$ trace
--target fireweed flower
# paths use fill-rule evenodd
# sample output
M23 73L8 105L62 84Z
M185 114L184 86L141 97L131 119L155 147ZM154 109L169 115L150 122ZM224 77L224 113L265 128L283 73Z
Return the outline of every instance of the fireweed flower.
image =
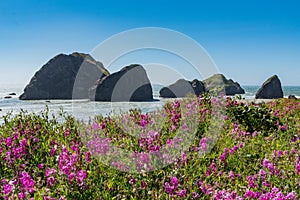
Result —
M173 142L173 140L172 139L168 139L167 142L168 147L172 146Z
M202 138L200 141L200 146L202 151L206 151L207 149L206 138Z
M175 109L179 107L180 107L180 102L179 101L175 101L174 104L173 104Z
M64 174L69 175L71 172L71 166L70 165L66 165L62 167L61 172L62 170Z
M170 183L173 185L177 187L178 185L178 181L177 177L173 176L175 177L171 177L170 179Z
M68 129L67 128L64 132L64 136L67 138L71 133L72 132Z
M249 198L248 197L253 199L257 197L256 196L255 192L251 191L252 190L247 189L246 193L244 195L245 198Z
M91 153L97 153L95 154L103 155L107 153L108 151L109 153L110 148L109 143L110 145L110 140L109 138L105 138L98 137L94 138L87 142L87 147L90 149Z
M22 192L21 191L18 195L19 199L24 199L25 198L25 194Z
M269 163L270 163L268 159L264 159L263 162L263 166L267 168Z
M295 168L296 174L299 174L300 172L300 157L298 157L295 162Z
M174 193L175 187L171 185L167 182L165 182L165 189L166 193L173 195Z
M129 180L129 184L132 185L137 181L133 178Z
M76 175L75 173L71 173L68 177L68 182L70 183Z
M86 152L85 155L85 159L87 163L90 163L91 161L91 152Z
M85 170L79 170L77 173L76 179L79 185L81 185L86 178L87 176L87 174Z
M233 171L230 171L229 174L229 178L234 179L235 177L235 175Z
M27 172L22 172L21 175L20 179L19 179L22 184L22 185L25 190L30 192L31 194L34 190L34 181Z
M291 192L286 195L286 199L296 200L297 196L296 192L292 191L294 192Z
M46 177L48 177L52 175L55 176L56 174L56 170L53 168L48 168L46 171Z
M50 151L50 156L52 156L52 157L56 155L56 149L52 147Z
M52 187L53 186L55 185L56 179L52 176L51 176L47 178L47 184Z
M145 181L143 180L142 179L140 188L142 189L146 187Z
M3 187L3 193L4 195L8 195L13 189L13 185L9 184L5 184Z
M22 140L20 145L24 147L28 146L28 144L27 139L24 139Z
M19 138L19 133L17 131L14 135L14 140L18 140Z
M228 148L225 148L224 151L219 158L221 162L225 162L228 154L228 150L229 152Z
M264 181L266 178L266 173L262 168L261 170L260 168L258 176L259 175Z
M254 188L258 185L256 184L255 183L256 177L254 176L248 176L247 178L249 187L252 188Z
M176 194L180 197L186 197L186 190L184 189L180 191Z
M172 125L171 128L172 131L176 131L176 128L178 128L174 125Z
M239 147L235 145L235 146L230 149L230 153L228 154L233 154L235 152L239 149Z
M198 193L194 192L192 192L192 198L194 199L198 199L200 196Z
M184 123L181 128L181 129L185 131L189 131L190 130L187 125L188 124Z
M288 126L288 124L284 124L286 125L280 126L280 128L282 131L286 131Z
M283 156L283 151L282 150L278 150L277 155L280 156L278 157Z
M11 137L8 137L6 140L6 146L9 147L11 146L13 141Z

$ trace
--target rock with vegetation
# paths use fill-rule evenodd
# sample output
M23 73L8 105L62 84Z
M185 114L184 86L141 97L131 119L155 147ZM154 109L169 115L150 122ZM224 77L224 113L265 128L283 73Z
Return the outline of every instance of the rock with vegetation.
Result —
M40 70L36 72L27 86L25 87L24 92L18 99L25 100L37 100L60 99L84 99L88 98L88 91L90 87L94 85L96 81L100 77L102 78L110 74L105 68L104 68L102 64L94 59L90 55L76 52L69 55L61 54L57 55L44 65ZM78 76L76 75L81 74Z
M110 101L114 102L129 101L153 101L152 87L150 81L147 76L145 69L141 65L137 64L133 64L123 68L119 71L108 76L102 78L98 80L96 84L90 90L90 99L97 101Z
M223 74L216 74L204 80L203 82L207 91L208 91L212 94L223 94L231 96L232 95L240 94L244 94L245 92L243 88L241 87L239 83L235 82L231 79L228 80Z
M185 97L190 94L194 94L198 96L202 93L205 92L205 88L203 83L200 81L196 79L195 79L192 81L188 81L183 79L179 79L179 80L172 84L166 87L164 87L159 91L160 95L160 97L169 98L178 98Z
M257 92L255 98L258 99L272 99L283 98L283 91L281 85L281 83L277 75L275 75L266 80Z

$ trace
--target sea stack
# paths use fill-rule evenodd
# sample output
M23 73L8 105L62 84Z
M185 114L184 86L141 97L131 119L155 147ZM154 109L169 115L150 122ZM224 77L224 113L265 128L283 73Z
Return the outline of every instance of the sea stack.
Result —
M101 101L117 102L130 101L153 101L152 87L150 81L147 76L145 69L141 65L137 64L133 64L123 68L119 71L108 76L99 79L96 84L90 90L89 97L90 95L90 100Z
M192 81L188 81L183 79L179 79L174 83L166 87L164 87L159 91L160 95L160 97L167 98L178 98L185 97L189 94L194 94L198 96L206 91L203 83L200 81L196 79L195 79Z
M283 98L283 91L281 85L281 83L277 75L275 75L266 80L257 92L255 98L258 99L272 99Z
M204 80L203 82L207 91L213 94L223 94L231 96L232 95L240 94L244 94L245 92L243 88L241 87L239 83L235 82L231 79L228 80L223 74L216 74Z
M88 99L88 91L90 87L94 85L97 80L106 76L110 73L104 68L102 64L94 59L88 54L78 53L76 52L69 55L61 54L57 55L45 64L40 70L36 72L27 86L25 87L24 92L18 99L25 100L38 100L61 99ZM81 76L77 76L78 73ZM74 84L76 86L74 89Z

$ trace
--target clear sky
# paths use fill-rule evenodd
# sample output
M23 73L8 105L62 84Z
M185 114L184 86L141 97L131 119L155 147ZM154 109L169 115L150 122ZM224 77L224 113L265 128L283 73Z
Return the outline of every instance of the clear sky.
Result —
M0 70L0 84L26 84L37 70L51 58L59 53L71 53L75 51L88 53L101 42L110 36L129 29L144 27L162 27L172 29L183 33L194 39L205 48L219 68L220 72L244 85L259 85L271 75L277 74L280 78L283 85L300 85L300 1L254 0L250 1L207 1L186 0L182 1L146 0L109 1L45 0L9 0L0 2Z

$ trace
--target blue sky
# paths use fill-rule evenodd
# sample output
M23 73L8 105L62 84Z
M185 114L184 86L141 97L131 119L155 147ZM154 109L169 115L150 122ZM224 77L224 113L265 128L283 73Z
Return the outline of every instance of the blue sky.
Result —
M283 85L300 85L300 3L293 1L191 1L138 0L126 1L87 1L45 0L41 1L25 0L0 1L0 56L0 84L26 84L37 70L51 58L59 53L89 52L107 38L125 30L142 27L163 27L181 32L194 39L205 48L219 68L220 72L244 85L259 85L271 75L277 74L280 78Z

